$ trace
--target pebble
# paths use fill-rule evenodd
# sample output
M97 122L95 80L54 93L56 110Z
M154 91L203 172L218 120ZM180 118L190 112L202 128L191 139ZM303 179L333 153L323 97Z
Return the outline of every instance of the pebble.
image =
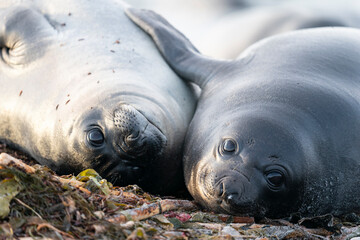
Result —
M240 236L240 233L236 230L233 228L229 226L225 226L222 230L221 233L224 234L228 234L232 236Z

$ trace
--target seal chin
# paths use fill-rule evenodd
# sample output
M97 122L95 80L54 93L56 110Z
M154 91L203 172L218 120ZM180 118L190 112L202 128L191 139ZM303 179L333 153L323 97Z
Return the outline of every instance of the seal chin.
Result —
M250 215L252 216L260 219L266 216L267 210L265 207L259 204L251 202L243 202L243 201L236 203L236 196L234 196L234 198L230 200L226 201L221 201L223 202L218 205L220 207L219 212L224 212L231 215L244 215L248 216Z

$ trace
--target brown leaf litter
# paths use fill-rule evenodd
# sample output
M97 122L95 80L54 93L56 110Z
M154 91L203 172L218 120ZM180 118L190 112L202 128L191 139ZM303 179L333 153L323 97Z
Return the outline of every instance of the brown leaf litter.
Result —
M296 215L289 219L282 219L276 220L264 219L256 223L252 217L217 214L201 210L193 201L176 199L163 199L145 192L135 185L124 187L115 187L101 177L93 170L89 169L76 176L59 176L46 167L38 165L25 155L0 145L0 152L10 153L13 157L5 153L0 154L0 210L0 239L139 239L305 239L356 239L360 234L360 217L356 214L350 214L340 219L329 215L308 218L296 219Z

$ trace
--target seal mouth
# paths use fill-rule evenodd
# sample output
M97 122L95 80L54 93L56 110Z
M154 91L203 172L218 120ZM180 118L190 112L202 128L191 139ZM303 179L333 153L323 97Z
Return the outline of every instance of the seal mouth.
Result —
M104 174L105 178L110 182L115 185L121 186L125 186L131 184L139 184L144 181L146 177L144 174L146 168L147 167L140 163L136 163L136 164L132 161L125 160L121 160L121 163L115 163L108 166L105 173Z
M144 181L145 178L149 177L148 172L149 166L143 162L131 159L130 160L122 158L117 154L112 153L111 155L105 154L101 154L96 157L91 164L92 168L96 170L102 177L106 179L110 182L115 185L121 186L125 186L131 184L139 184Z
M231 215L245 215L249 216L249 215L253 216L257 218L263 218L266 214L267 211L265 207L257 203L254 203L250 201L245 201L240 205L232 204L228 203L229 199L228 201L222 200L222 201L219 205L220 211Z
M128 154L129 150L125 143L121 143L123 144L117 144L115 145L119 148L117 148L117 151L121 157L121 159L124 159L124 160L121 161L126 161L125 159L136 160L137 158L137 157L130 154ZM140 156L144 155L145 154L145 150L140 151L142 152L137 152L137 155Z

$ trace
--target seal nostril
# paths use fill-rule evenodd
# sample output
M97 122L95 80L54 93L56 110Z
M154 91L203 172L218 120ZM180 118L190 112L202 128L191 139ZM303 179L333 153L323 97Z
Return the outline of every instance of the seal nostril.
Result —
M137 140L140 136L140 131L138 130L133 132L125 138L127 139L125 140L129 141L133 141Z
M140 131L136 131L135 133L131 133L131 134L125 137L124 142L125 140L126 145L130 147L139 146L143 144L143 141L141 141L140 136Z

